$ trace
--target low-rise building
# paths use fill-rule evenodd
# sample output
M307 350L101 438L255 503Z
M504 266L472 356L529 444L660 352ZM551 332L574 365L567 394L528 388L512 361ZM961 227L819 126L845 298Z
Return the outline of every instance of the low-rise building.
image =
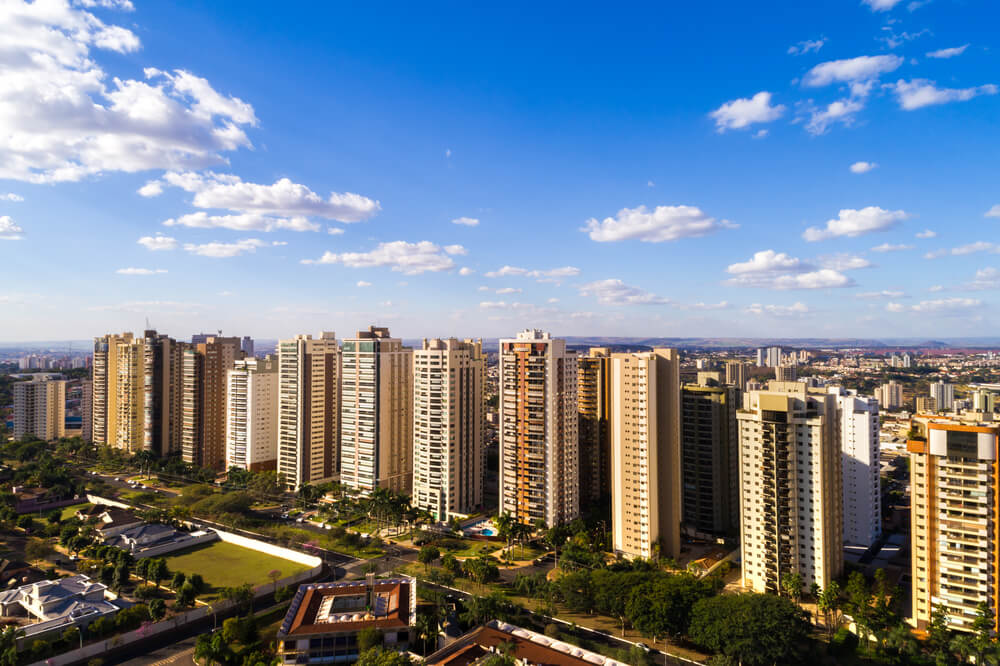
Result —
M99 536L104 539L120 534L126 530L139 527L144 524L143 520L129 510L98 504L76 512L76 517L85 522L95 521L94 527Z
M82 574L56 580L47 580L22 586L15 589L0 592L0 614L4 617L31 616L39 621L21 627L25 639L34 639L53 632L62 632L71 627L86 627L100 617L117 613L119 606L106 599L107 587Z
M157 557L178 550L217 540L219 535L211 530L199 530L191 532L185 532L164 524L142 524L138 526L124 529L104 541L105 545L117 547L127 551L135 558Z

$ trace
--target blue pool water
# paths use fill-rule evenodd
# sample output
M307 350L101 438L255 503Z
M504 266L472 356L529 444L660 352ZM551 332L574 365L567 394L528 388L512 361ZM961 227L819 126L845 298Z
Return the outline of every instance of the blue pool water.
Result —
M497 533L491 528L484 528L481 530L481 534L485 536L493 536Z

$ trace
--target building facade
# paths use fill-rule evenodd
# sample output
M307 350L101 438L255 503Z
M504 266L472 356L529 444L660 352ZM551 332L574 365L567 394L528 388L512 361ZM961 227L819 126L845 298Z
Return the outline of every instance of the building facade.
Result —
M551 526L569 522L579 515L578 391L576 354L566 351L565 342L539 330L525 330L512 339L500 339L499 418L500 451L499 496L500 511L509 514L522 523L533 525L540 520Z
M613 355L611 363L612 421L612 522L614 551L628 557L680 557L680 528L682 511L681 474L681 408L678 352L672 349L656 349L651 352Z
M226 470L235 467L253 472L277 470L278 408L279 380L277 357L268 356L261 359L252 358L235 361L234 366L227 374Z
M737 416L740 441L740 460L742 585L757 592L780 592L782 579L793 573L800 574L804 590L815 583L824 588L841 573L843 565L843 517L841 455L834 396L799 383L770 382L766 390L749 391Z
M413 352L413 505L428 511L439 521L446 521L454 514L468 514L482 505L485 469L484 432L484 408L485 361L481 341L424 339L422 348Z
M65 424L66 380L44 378L15 382L12 386L14 409L14 437L19 440L29 436L48 441L65 436Z
M880 538L882 531L880 468L880 420L878 403L874 398L860 396L854 391L849 391L839 387L830 387L829 391L836 399L842 451L843 521L844 528L843 539L845 544L869 547Z
M725 384L735 387L744 392L749 376L749 369L747 364L738 360L727 360L725 363Z
M579 466L579 500L582 506L598 502L610 496L610 482L611 478L610 463L611 450L610 437L610 421L611 403L610 376L611 355L608 348L591 348L586 356L579 356L578 362Z
M930 383L929 390L930 397L934 398L938 410L945 411L953 410L955 400L954 395L954 385L949 383L941 382Z
M880 386L876 392L876 398L880 406L887 411L898 410L902 408L904 404L904 399L902 386L893 379L887 383Z
M235 362L243 358L240 337L220 337L202 334L182 352L183 381L182 458L187 463L220 471L226 469L227 405L227 377Z
M131 332L120 335L111 334L95 338L94 343L92 373L92 441L99 444L114 446L117 429L117 401L118 389L117 385L118 371L117 367L118 355L118 346L130 341L133 336Z

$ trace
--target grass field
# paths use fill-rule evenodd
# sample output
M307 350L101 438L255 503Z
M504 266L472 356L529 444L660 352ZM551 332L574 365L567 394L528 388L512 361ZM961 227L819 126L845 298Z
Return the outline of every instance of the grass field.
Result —
M171 572L181 571L186 574L199 573L210 587L209 591L202 597L214 597L221 588L237 586L247 582L255 587L272 582L268 574L271 570L279 570L282 578L308 569L308 566L220 541L210 543L164 556Z
M78 510L89 508L93 505L85 502L85 503L76 504L64 507L61 510L61 520L64 521L74 516Z

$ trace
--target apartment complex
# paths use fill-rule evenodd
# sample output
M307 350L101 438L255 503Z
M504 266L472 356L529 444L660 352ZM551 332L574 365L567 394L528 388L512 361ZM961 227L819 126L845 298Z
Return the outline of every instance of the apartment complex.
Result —
M611 356L608 348L591 348L586 356L578 357L579 471L579 502L583 507L610 496L610 457L611 453L610 436L610 415L611 405L610 372Z
M1000 426L992 423L970 422L940 417L916 417L910 422L914 437L907 443L910 459L912 505L911 528L913 620L918 629L927 630L932 613L939 604L945 608L950 629L970 632L980 602L986 601L997 618L1000 574L1000 512L997 450Z
M187 346L183 352L182 373L183 377L182 458L187 463L220 471L226 469L227 374L237 360L243 358L240 337L196 336L199 341Z
M564 340L551 338L549 334L538 330L524 330L513 339L500 339L499 401L500 405L500 451L499 496L500 511L508 513L520 522L531 525L540 520L556 526L579 516L578 391L576 354L567 351Z
M739 530L739 453L736 414L741 405L742 391L734 386L713 386L701 382L697 384L684 384L681 389L681 445L682 521L684 527L697 533L718 537L735 536Z
M303 485L329 480L337 472L340 423L340 386L341 356L335 333L323 331L316 340L310 335L299 335L292 339L278 341L278 436L277 469L290 489L297 489Z
M779 592L782 579L792 573L800 574L805 590L815 583L824 588L841 573L843 562L843 523L841 448L838 434L835 397L800 383L770 382L767 389L747 392L743 408L737 414L740 444L740 484L742 576L743 585L757 592Z
M268 356L262 359L251 358L235 361L234 366L227 374L226 429L226 469L236 467L254 472L277 470L278 409L279 377L278 370L278 359Z
M930 397L934 399L938 410L945 411L952 410L954 406L954 385L952 384L938 381L929 385L929 391Z
M843 542L847 544L869 547L877 541L882 534L881 505L881 489L879 472L880 436L880 422L878 402L872 398L859 396L856 392L832 386L829 391L836 399L842 454L843 518Z
M31 436L46 441L56 439L65 436L65 422L66 380L50 379L46 377L41 379L36 378L26 381L15 382L12 386L14 409L14 438L19 439Z
M656 349L651 352L613 355L611 360L612 504L613 545L615 552L630 557L680 557L681 487L681 421L679 362L677 351L672 349Z
M887 383L880 386L876 391L876 398L880 406L889 411L901 409L904 405L902 384L901 385L893 379Z
M118 391L117 383L118 373L117 363L119 346L131 341L133 336L130 332L119 335L108 335L95 338L93 352L92 385L92 407L91 412L93 441L100 444L114 445L117 428L117 415L116 398Z
M81 416L81 436L84 441L89 442L93 441L93 417L92 413L93 405L93 384L92 380L81 380L81 400L80 404Z
M483 446L485 362L481 341L451 339L424 340L421 349L413 351L413 505L428 511L439 521L446 521L454 514L468 514L481 505L485 470L485 454Z
M727 360L725 363L725 384L731 386L737 387L740 391L746 390L746 385L749 378L749 371L748 364L737 360Z
M343 376L341 384L341 482L353 490L370 491L377 487L384 487L396 492L412 493L413 453L412 447L413 409L412 349L403 346L400 339L391 337L389 329L372 326L366 331L359 331L356 337L343 341Z

